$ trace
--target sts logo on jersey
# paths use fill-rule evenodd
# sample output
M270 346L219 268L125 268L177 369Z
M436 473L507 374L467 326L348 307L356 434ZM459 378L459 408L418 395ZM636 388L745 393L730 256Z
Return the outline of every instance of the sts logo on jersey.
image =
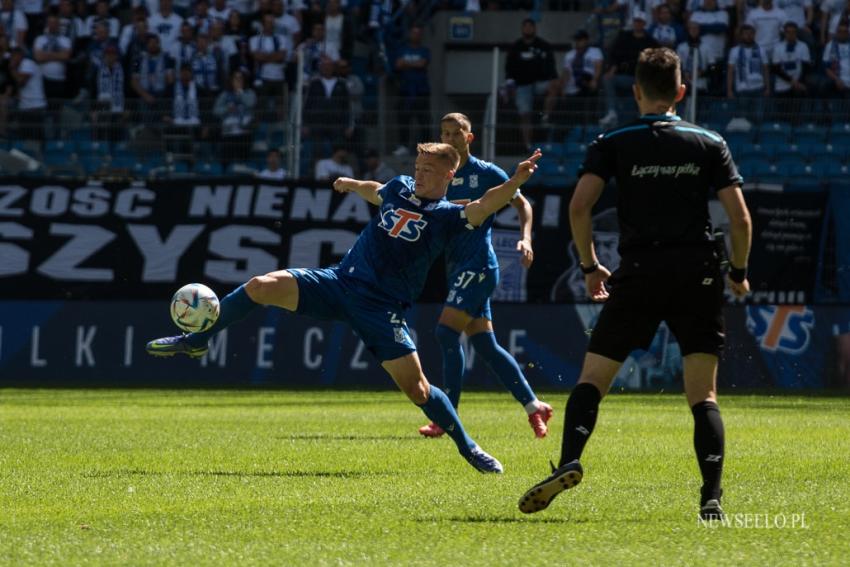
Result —
M753 306L747 308L747 329L759 342L760 347L765 351L792 354L799 354L807 350L811 337L811 330L815 322L814 312L806 306L798 305L788 306Z
M401 208L394 209L389 208L381 213L381 227L388 232L389 236L396 238L401 238L408 241L413 242L418 240L428 223L422 219L424 215Z

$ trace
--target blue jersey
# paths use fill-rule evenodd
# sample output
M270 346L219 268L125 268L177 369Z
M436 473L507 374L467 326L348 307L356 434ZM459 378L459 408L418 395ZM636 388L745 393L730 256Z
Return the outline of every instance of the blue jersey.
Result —
M491 243L491 229L495 215L491 215L477 230L459 234L446 245L446 259L447 275L451 284L454 275L463 270L479 271L485 268L498 268L498 261ZM454 203L464 204L479 199L486 191L507 181L508 177L502 169L495 165L470 155L466 163L457 171L448 188L447 199Z
M344 274L367 283L376 290L397 300L410 304L418 297L425 283L431 265L443 251L447 242L465 232L476 232L475 228L467 222L463 206L451 203L445 199L435 200L422 199L415 196L414 179L408 176L399 176L392 179L379 190L382 201L379 212L361 233L353 246L339 264Z

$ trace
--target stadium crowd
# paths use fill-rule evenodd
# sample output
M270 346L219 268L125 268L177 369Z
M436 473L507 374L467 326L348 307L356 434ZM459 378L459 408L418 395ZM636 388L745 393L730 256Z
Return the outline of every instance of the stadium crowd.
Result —
M201 143L208 142L222 171L260 151L283 145L284 124L292 110L297 73L296 50L303 47L305 84L302 138L309 141L312 163L328 160L360 169L368 147L363 133L364 99L375 95L374 75L390 72L398 85L399 156L409 154L421 132L431 128L428 75L431 54L423 42L421 23L438 7L471 11L531 8L522 2L465 0L438 3L410 0L289 0L0 0L0 139L67 139L62 113L75 108L86 127L79 136L100 142L126 144L128 138L154 139L151 153L193 157ZM542 121L545 126L560 102L580 108L599 94L608 105L600 124L611 127L618 120L616 97L628 96L638 52L647 46L662 45L677 49L684 63L686 80L708 95L748 99L756 110L762 98L850 97L850 0L699 0L595 0L587 28L577 33L559 71L551 44L537 36L535 22L528 18L508 57L506 92L514 96L526 147L532 142L531 117L536 95L544 98ZM695 55L699 76L690 77Z

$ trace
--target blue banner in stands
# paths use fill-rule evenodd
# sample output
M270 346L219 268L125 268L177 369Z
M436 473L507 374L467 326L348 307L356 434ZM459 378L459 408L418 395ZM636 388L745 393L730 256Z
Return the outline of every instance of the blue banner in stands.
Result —
M177 332L169 317L167 300L132 302L0 302L0 386L69 386L78 385L191 387L200 386L245 387L394 387L389 378L346 325L296 316L274 308L260 309L213 340L208 354L202 360L152 358L143 351L146 340ZM756 305L727 307L727 343L719 378L723 389L769 387L798 388L834 388L850 386L850 307L825 307ZM601 306L584 304L550 306L501 304L494 307L497 338L521 364L531 384L538 389L570 389L577 380L588 339L587 330L592 327ZM648 351L636 351L626 360L615 387L643 391L677 391L681 389L681 352L669 330L663 324ZM439 305L419 305L406 317L414 332L427 376L440 385L440 353L432 332L439 315ZM501 389L474 351L468 352L469 384L472 388Z

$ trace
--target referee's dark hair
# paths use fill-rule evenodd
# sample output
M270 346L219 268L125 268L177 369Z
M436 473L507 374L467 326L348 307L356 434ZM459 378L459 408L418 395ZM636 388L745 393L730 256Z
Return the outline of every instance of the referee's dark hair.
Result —
M680 60L677 53L668 48L647 48L640 53L636 68L635 79L643 94L647 99L662 101L675 101L681 82L681 75Z

